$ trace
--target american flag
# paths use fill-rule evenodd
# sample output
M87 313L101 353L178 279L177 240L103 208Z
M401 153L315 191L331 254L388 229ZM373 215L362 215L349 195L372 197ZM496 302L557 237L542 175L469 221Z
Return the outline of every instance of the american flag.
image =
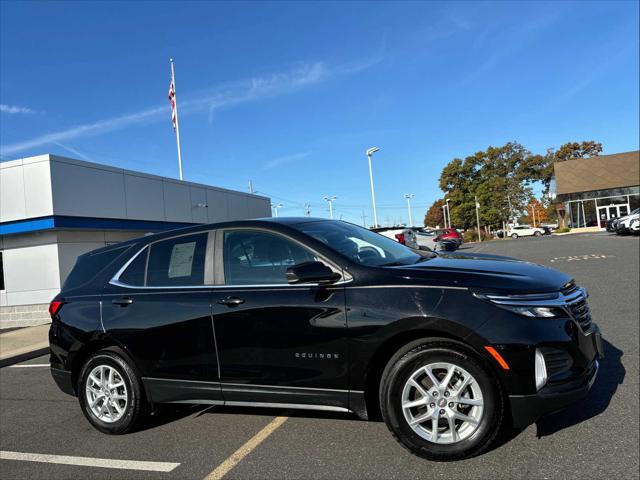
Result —
M170 100L171 106L172 121L174 132L176 129L176 125L177 119L176 112L175 91L175 87L174 82L172 77L170 84L168 95L168 99Z

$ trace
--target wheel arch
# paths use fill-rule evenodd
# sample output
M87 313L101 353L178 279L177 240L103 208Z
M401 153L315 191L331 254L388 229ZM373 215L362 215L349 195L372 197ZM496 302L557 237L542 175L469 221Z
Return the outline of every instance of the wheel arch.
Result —
M103 336L92 340L75 353L71 362L71 372L72 384L74 391L77 395L78 382L80 373L83 367L89 358L98 351L105 350L115 353L125 359L135 373L140 377L140 373L135 363L132 358L121 345L111 338L107 336Z
M495 379L503 396L505 391L503 382L497 374L495 367L490 363L485 355L464 338L455 335L450 332L425 328L426 329L413 329L399 333L389 338L378 347L371 358L367 370L365 382L364 400L368 418L377 420L381 419L381 414L379 398L379 390L383 372L392 359L403 350L412 348L426 341L441 340L450 342L458 346L479 361Z

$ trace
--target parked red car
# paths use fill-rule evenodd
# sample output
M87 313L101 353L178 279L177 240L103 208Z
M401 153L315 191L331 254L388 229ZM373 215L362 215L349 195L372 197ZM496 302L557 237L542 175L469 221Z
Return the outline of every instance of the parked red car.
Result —
M463 243L463 239L461 234L454 228L446 228L444 229L439 229L435 231L437 236L435 240L437 241L444 240L453 240L457 241L459 247Z

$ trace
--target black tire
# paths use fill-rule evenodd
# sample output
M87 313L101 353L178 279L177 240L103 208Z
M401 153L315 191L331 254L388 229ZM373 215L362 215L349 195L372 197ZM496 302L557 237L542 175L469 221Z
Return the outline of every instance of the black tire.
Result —
M518 234L514 233L512 235L511 233L511 238L515 240L516 239L518 239Z
M535 231L534 234L535 237L538 237L542 235L542 233L538 231Z
M383 373L379 392L382 416L387 426L397 440L412 453L423 458L436 461L450 461L462 459L477 455L486 449L493 441L500 430L505 410L503 397L499 383L495 375L485 369L470 350L455 342L444 339L425 340L414 342L397 353L389 362ZM465 370L474 378L482 393L483 411L478 424L469 436L455 443L443 444L431 442L416 433L405 418L402 407L402 394L405 384L414 372L426 365L443 362L450 363Z
M133 369L124 358L112 351L104 350L95 353L89 358L83 367L79 377L77 390L80 406L86 418L98 430L107 434L122 434L131 432L143 421L147 413L147 406L141 382ZM115 370L124 383L127 396L126 405L120 418L112 422L103 421L95 414L88 404L86 388L89 376L93 369L103 365Z

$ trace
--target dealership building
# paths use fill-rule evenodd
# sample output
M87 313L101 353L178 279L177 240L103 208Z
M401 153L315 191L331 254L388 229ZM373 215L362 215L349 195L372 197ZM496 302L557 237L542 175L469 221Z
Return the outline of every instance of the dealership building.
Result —
M564 205L563 211L566 223L573 228L591 227L595 229L604 229L609 219L627 215L640 206L640 151L627 152L558 162L554 164L554 178L551 189L557 203Z
M91 250L149 233L197 224L271 216L270 198L262 196L111 167L47 154L0 163L0 328L41 324L49 321L47 310L49 302L58 292L78 256Z

